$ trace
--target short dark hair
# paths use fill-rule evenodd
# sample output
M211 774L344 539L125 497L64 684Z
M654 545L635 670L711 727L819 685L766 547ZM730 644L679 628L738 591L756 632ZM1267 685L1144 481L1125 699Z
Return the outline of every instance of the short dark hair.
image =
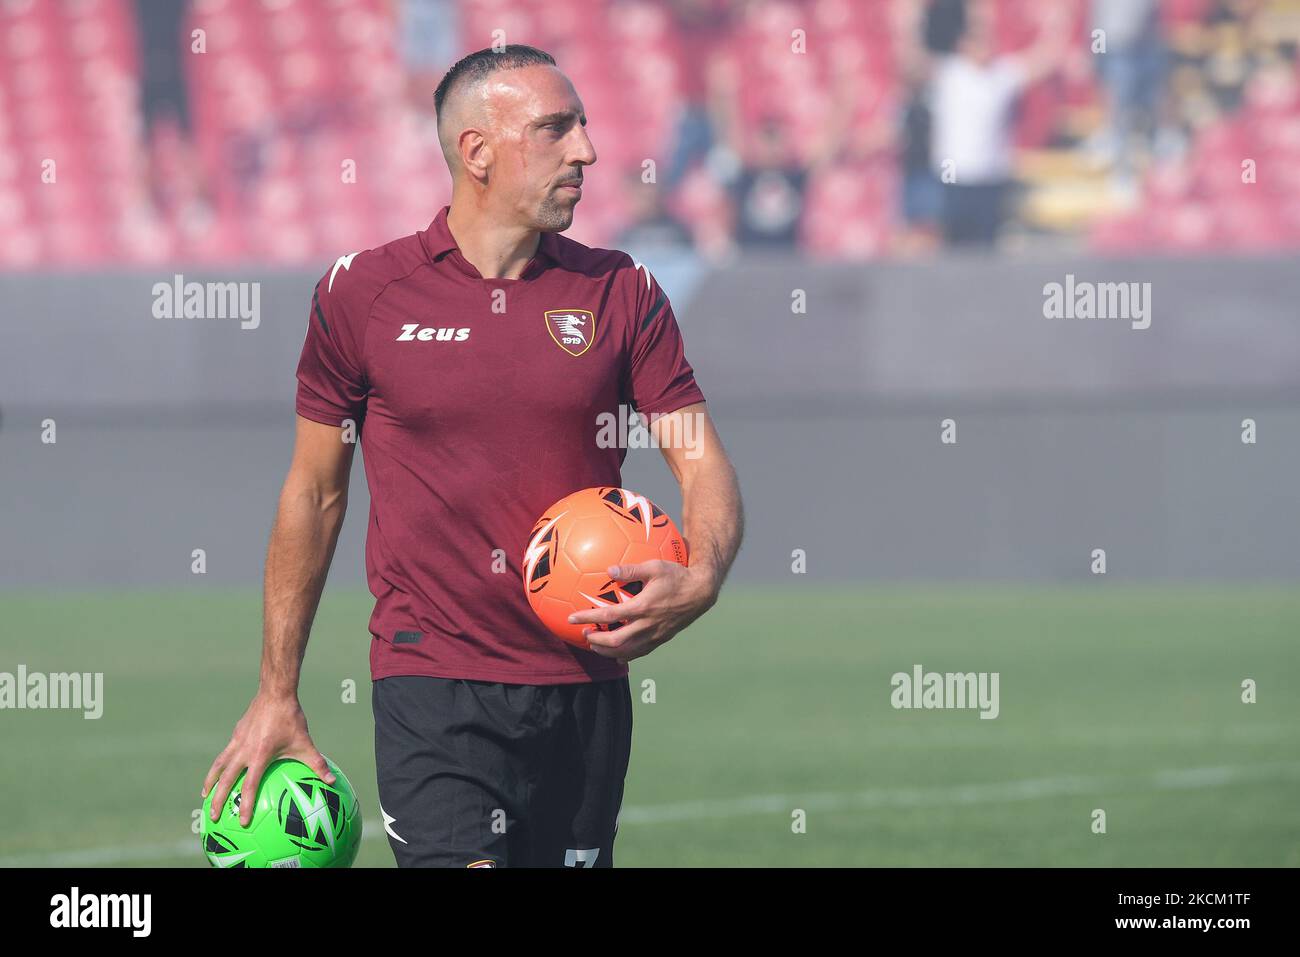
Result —
M966 0L934 0L926 10L923 31L924 46L930 52L943 55L952 53L966 31L968 20Z
M467 55L453 65L439 83L434 94L436 117L441 118L444 103L449 92L459 83L477 81L496 71L543 64L555 66L556 62L553 56L535 47L522 44L508 44L499 50L488 48Z

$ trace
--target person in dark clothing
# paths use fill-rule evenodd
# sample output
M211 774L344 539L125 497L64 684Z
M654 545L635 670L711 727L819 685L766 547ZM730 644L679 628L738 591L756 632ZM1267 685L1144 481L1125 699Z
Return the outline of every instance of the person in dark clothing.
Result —
M781 122L774 118L767 118L760 126L752 159L739 174L734 185L736 240L743 247L793 248L797 243L809 172L793 154Z

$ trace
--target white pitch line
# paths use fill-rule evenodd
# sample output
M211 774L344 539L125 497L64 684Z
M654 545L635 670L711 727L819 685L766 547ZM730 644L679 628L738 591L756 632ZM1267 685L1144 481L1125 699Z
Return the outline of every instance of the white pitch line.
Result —
M795 809L829 811L856 809L929 807L1043 799L1047 797L1091 794L1117 790L1132 791L1186 790L1219 787L1243 781L1300 778L1300 763L1274 763L1248 766L1224 766L1164 770L1138 776L1065 776L989 783L921 788L883 788L849 792L760 795L623 808L620 814L620 827L771 813L788 813ZM193 838L153 844L118 846L0 857L0 867L78 867L117 866L133 862L177 859L201 855L197 834ZM380 821L366 819L363 825L363 840L378 840L386 835Z
M1228 766L1166 770L1136 777L1118 776L1067 776L992 783L922 788L885 788L854 792L828 792L686 802L624 809L620 816L620 824L651 824L732 816L737 814L788 812L797 809L827 811L853 809L926 807L1040 799L1055 796L1079 795L1110 790L1181 790L1221 786L1244 780L1300 777L1300 764L1283 763L1248 766Z

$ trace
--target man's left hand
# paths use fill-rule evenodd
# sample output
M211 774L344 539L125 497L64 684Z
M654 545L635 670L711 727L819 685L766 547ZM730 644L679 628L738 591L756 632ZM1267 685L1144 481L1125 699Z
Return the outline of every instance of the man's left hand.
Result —
M632 565L612 566L607 570L611 579L617 582L641 581L644 585L639 593L623 602L570 614L569 623L610 625L625 622L613 631L589 629L585 634L593 652L625 663L648 654L683 630L717 601L717 591L712 576L702 569L693 568L664 560L653 560Z

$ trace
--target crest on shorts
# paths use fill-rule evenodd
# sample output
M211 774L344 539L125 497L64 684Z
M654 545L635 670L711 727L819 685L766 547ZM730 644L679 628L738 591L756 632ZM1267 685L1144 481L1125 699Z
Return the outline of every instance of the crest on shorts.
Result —
M466 865L467 868L496 868L497 864L494 860L488 859L479 860Z
M592 311L581 309L556 309L545 311L544 315L548 331L558 346L571 355L580 356L589 348L595 334L595 316Z

